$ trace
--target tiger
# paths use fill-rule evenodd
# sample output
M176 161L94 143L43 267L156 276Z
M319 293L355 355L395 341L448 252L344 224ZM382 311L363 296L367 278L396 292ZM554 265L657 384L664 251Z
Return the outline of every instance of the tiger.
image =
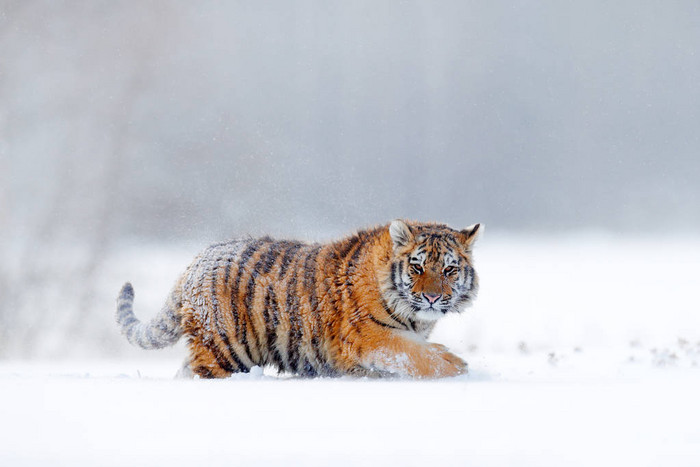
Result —
M437 321L448 313L459 312L471 305L478 292L479 280L473 265L473 246L483 228L477 224L456 231L444 224L415 222L398 219L388 224L363 230L340 240L324 244L250 237L211 245L196 257L176 282L160 313L146 324L133 315L134 289L128 281L122 288L117 299L116 321L131 344L148 350L173 345L185 335L188 354L178 374L185 377L225 378L235 373L248 373L255 367L271 367L279 372L305 377L364 376L388 376L420 379L450 377L468 373L467 363L444 346L427 340Z

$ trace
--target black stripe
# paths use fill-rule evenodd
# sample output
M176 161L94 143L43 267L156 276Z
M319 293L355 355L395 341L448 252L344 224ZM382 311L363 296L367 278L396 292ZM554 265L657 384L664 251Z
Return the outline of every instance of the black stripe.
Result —
M254 312L251 308L247 308L246 318L243 324L243 336L246 342L246 346L247 354L252 356L252 348L253 344L261 357L262 353L259 348L260 343L258 335L255 329L254 320ZM250 339L248 336L248 325L250 325ZM256 363L260 363L255 359L251 359Z
M308 293L310 309L310 313L315 319L315 324L312 328L312 345L314 349L315 357L318 364L322 365L325 359L321 353L321 344L319 334L322 325L320 309L318 311L318 300L316 292L317 282L317 258L322 248L318 246L306 257L304 268L304 286Z
M354 288L354 284L350 276L355 270L357 261L363 251L364 241L367 235L361 235L362 242L359 243L348 260L345 264L345 270L343 271L344 277L345 290L347 290L348 295L348 299L352 304L353 310L359 310L359 307L353 295ZM358 334L361 334L359 323L358 324L359 313L354 313L348 321Z
M260 255L258 260L252 269L246 289L246 294L244 302L246 309L246 323L250 323L250 329L252 336L252 342L248 341L248 354L251 350L250 347L252 343L255 343L256 349L262 358L267 345L261 349L257 347L260 345L260 338L255 328L254 317L255 313L254 306L255 293L256 293L255 287L260 273L260 269L265 269L269 272L279 253L274 242L268 236L260 240L266 244L267 250ZM244 326L244 337L248 327Z
M358 232L358 234L350 239L350 244L345 248L344 248L342 256L339 256L335 270L336 272L333 282L335 289L335 293L329 295L333 309L333 315L336 316L342 312L344 299L343 298L343 292L346 288L347 279L343 276L345 271L341 272L340 268L342 263L346 261L348 255L354 256L355 253L361 249L362 232Z
M308 253L304 262L304 283L303 281L304 288L309 292L309 303L310 303L312 312L314 312L318 306L318 301L315 288L316 280L317 258L322 247L318 246Z
M302 247L302 243L295 243L288 247L284 254L281 262L279 274L277 279L282 279L286 275L287 269L294 258L297 251Z
M237 371L247 372L249 369L247 365L242 361L232 346L225 329L217 327L217 333L222 340L224 344L229 353L231 358L238 368L237 367ZM211 347L208 346L221 366L220 360L225 360L216 346L213 341ZM222 368L226 369L223 365Z
M363 250L364 236L360 237L358 234L358 242L357 246L348 259L346 254L345 268L343 272L344 279L343 281L347 287L348 284L351 288L352 286L350 279L351 268L355 270L355 264ZM359 241L362 240L362 242Z
M302 336L302 324L299 315L299 295L297 290L297 282L298 270L293 270L288 286L286 302L286 307L290 322L289 339L287 349L287 359L292 370L298 374L299 353Z
M272 355L272 359L279 371L283 371L287 369L285 365L279 350L277 333L280 320L279 315L280 313L278 301L272 285L271 283L268 287L268 291L271 325L267 327L268 340Z
M227 259L227 262L225 270L224 283L225 286L229 286L228 285L230 278L230 273L233 260L233 257L229 256Z
M263 243L261 240L255 240L251 241L247 248L242 252L239 258L237 263L239 270L243 269L248 262Z
M209 379L214 378L214 376L210 369L209 370L206 366L200 365L193 370L193 372L203 378L207 378Z
M216 326L217 335L219 336L230 356L230 360L221 352L215 342L212 342L207 346L211 351L220 367L226 371L233 372L239 371L248 373L249 369L238 356L229 339L225 328L220 326ZM215 285L215 280L212 284L212 293L213 301L215 305L212 313L216 322L223 322L218 316L225 311L218 307L218 300L216 300ZM228 286L228 282L232 261L230 257L227 262L227 266L225 272L225 280L224 287ZM231 309L231 314L236 323L238 319L238 315ZM231 366L231 360L236 365L236 369ZM213 276L216 278L216 268L218 264L215 268Z
M257 348L259 344L257 333L253 322L255 312L254 308L255 288L257 281L257 274L255 270L253 270L249 278L246 288L244 303L246 314L245 312L246 319L243 325L244 335L247 335L247 324L250 323L250 329L252 336L252 342L248 342L248 347L254 342ZM250 347L248 351L250 354Z
M349 270L351 267L355 267L355 263L356 263L360 255L364 250L363 246L365 242L363 241L353 253L350 258L347 265L346 274L347 275Z
M319 312L316 317L317 335L312 337L312 344L320 349L325 346L326 341L332 339L329 335L334 336L333 323L334 317L339 315L335 295L331 292L332 284L332 280L321 280L316 283L317 287L320 287L322 297L326 299L332 310L329 317L327 317L329 322L325 323L328 327L324 327L324 321L319 309ZM336 250L330 246L329 250L323 260L324 269L323 273L325 278L326 271L334 271L338 269L333 267L335 266ZM334 367L332 362L323 357L320 368L316 369L324 376L332 376L338 374Z
M371 314L369 314L369 318L374 322L377 324L388 328L400 330L404 330L404 328L400 328L383 322L377 319Z
M236 336L238 335L239 321L239 316L237 308L235 304L236 298L237 300L238 287L240 280L241 273L241 269L240 264L235 265L237 268L235 277L234 282L230 289L230 311ZM228 286L228 281L226 285Z
M248 347L246 325L245 321L247 310L238 310L236 303L239 293L241 279L247 263L262 244L262 241L257 240L251 242L245 250L241 254L237 263L238 268L234 283L231 288L231 298L230 296L231 312L233 317L235 334L236 338L242 345L246 355L251 362L255 362L250 353Z
M255 359L251 355L248 341L247 330L247 324L248 318L245 314L242 318L240 328L240 335L236 336L243 349L245 355L251 362L255 363Z
M248 314L251 318L251 328L256 344L260 344L260 337L255 329L254 323L252 318L254 311L255 286L260 273L264 274L268 274L275 263L281 252L279 247L280 243L269 243L267 251L261 254L252 271L247 285L246 292L245 303ZM263 315L267 328L267 323L269 319L268 310L268 296L269 286L265 293ZM269 340L266 332L264 337L266 341L259 350L262 358L264 353L269 347Z
M345 279L345 288L348 295L348 299L351 303L353 309L359 311L359 306L354 296L354 284L351 275L356 269L356 263L363 249L361 244L353 253L346 265L344 273ZM348 321L358 334L361 334L361 329L358 321L361 313L354 313Z
M279 304L275 292L271 283L268 287L269 293L269 297L270 307L272 322L272 329L275 331L279 324Z
M341 270L341 266L348 255L361 246L361 232L347 239L341 250L333 249L333 266L330 270L334 273L332 280L325 282L326 286L326 297L332 309L330 315L332 320L328 324L330 328L333 328L337 317L341 315L343 308L343 299L344 279ZM332 365L332 362L324 362L323 370L326 374L331 375L338 374ZM335 330L331 329L332 334L327 338L332 339L340 339L341 343L346 341L342 334L336 334ZM330 288L335 287L333 291Z
M271 245L271 247L261 258L256 266L256 269L260 269L261 266L263 274L268 274L276 262L281 253L280 243L276 243Z
M339 259L344 259L350 252L360 240L360 236L361 235L357 234L347 239L345 244L343 246L342 250L335 252L334 256Z
M304 358L302 367L301 368L300 374L305 377L314 377L318 376L318 372L315 370L314 366L310 363L308 359Z
M394 315L392 310L389 307L384 300L383 298L381 303L383 308L383 309L387 314L392 321L392 322L397 323L404 327L404 328L408 329L408 326L399 318Z
M212 306L212 314L216 322L219 322L218 316L221 312L218 302L216 288L218 269L218 260L212 270L212 275L210 291ZM215 342L211 342L209 347L216 360L218 365L224 370L228 372L233 372L236 370L232 365L231 361L218 349ZM234 353L231 347L225 332L220 326L216 326L217 330L217 333L229 350L232 357Z
M408 320L408 326L409 330L416 332L415 331L415 322L413 319L409 317Z
M233 348L231 347L227 337L219 332L219 336L224 340L224 344L227 348L231 357L231 360L236 364L236 368L233 367L230 360L226 356L218 347L215 342L211 342L211 345L208 347L214 356L219 366L224 370L231 373L236 372L243 372L247 373L249 370L248 366L243 363L238 356Z
M271 304L270 293L273 293L271 283L266 289L264 293L263 302L263 308L262 312L264 324L264 337L265 341L263 350L266 350L268 355L271 352L272 346L270 338L272 329L271 316Z

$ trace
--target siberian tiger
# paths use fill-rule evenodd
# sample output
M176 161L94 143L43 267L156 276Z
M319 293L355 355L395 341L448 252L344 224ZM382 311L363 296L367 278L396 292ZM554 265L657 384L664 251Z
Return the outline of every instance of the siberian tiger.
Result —
M133 314L134 290L129 282L124 285L118 297L116 319L130 343L146 349L168 347L185 335L189 353L182 370L183 374L211 378L225 377L237 372L247 372L254 366L270 365L282 371L304 376L359 375L363 376L396 374L419 378L447 377L467 373L467 364L442 345L426 341L437 320L449 312L458 312L471 303L478 291L478 278L472 262L472 248L481 229L479 223L458 232L442 224L395 221L391 224L362 231L336 242L325 244L310 244L293 241L277 241L268 237L241 239L212 245L195 258L176 283L161 312L147 324L140 322Z

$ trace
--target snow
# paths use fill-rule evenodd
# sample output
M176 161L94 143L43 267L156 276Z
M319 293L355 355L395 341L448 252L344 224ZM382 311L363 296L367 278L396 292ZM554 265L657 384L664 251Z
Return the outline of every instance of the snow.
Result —
M700 430L696 427L700 411L700 371L677 368L657 368L625 362L623 374L593 375L596 358L581 353L565 372L536 356L472 358L472 374L445 381L429 381L278 378L264 374L240 375L227 380L174 380L169 375L178 362L81 362L57 364L0 364L0 440L0 461L5 465L425 465L696 465L700 460Z
M636 465L700 465L700 403L700 299L697 295L700 242L694 238L638 239L591 236L570 239L485 237L475 250L482 291L473 308L438 324L433 340L444 343L470 363L469 375L438 381L355 379L300 379L260 369L224 380L173 380L183 358L182 345L167 353L140 352L123 359L74 358L67 360L0 361L0 465L427 465ZM136 279L136 312L144 318L156 311L170 286L163 281L162 290L150 290ZM154 264L145 254L141 259L148 269Z

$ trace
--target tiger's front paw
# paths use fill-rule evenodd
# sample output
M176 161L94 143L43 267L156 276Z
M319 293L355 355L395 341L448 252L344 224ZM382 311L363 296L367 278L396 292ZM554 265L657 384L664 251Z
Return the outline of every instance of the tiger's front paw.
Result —
M430 344L432 356L431 361L432 359L434 373L432 377L450 377L468 373L468 364L458 356L448 351L446 347L440 344Z
M455 376L468 373L468 365L466 361L455 355L449 352L448 352L443 355L443 358L448 362L449 366L448 373L446 376Z

